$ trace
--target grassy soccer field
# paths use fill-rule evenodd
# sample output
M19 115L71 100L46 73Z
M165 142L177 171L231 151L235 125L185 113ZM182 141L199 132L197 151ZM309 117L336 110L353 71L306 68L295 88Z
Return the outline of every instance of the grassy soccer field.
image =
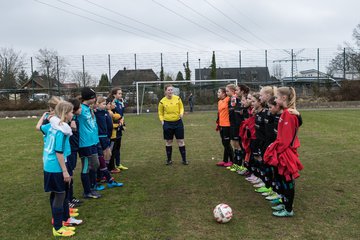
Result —
M124 188L102 190L103 198L95 200L86 200L79 209L81 219L85 220L85 224L77 228L75 239L360 239L359 229L360 221L359 201L360 195L360 179L358 175L360 169L359 110L346 110L342 111L306 111L302 112L304 123L299 133L301 143L300 156L305 168L297 182L294 207L295 217L284 219L272 217L269 203L259 194L254 192L253 187L240 176L225 169L214 166L222 155L222 148L219 134L214 131L216 114L212 112L197 113L186 115L184 119L187 151L190 166L181 165L179 150L175 147L173 153L174 166L165 166L165 148L163 143L161 126L155 114L136 116L130 115L126 116L127 128L123 138L122 155L123 163L131 169L114 176L125 184ZM52 237L48 196L43 190L42 155L42 135L35 131L36 120L32 119L0 120L1 137L0 142L0 157L1 194L0 201L0 239L48 239ZM214 206L223 202L229 204L233 209L234 217L228 224L220 225L213 220L212 211ZM78 168L75 175L75 196L81 197L80 173Z

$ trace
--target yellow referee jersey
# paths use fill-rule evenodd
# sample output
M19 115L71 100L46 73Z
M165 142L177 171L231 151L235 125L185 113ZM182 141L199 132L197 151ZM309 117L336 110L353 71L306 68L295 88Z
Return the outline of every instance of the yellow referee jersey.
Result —
M184 113L184 107L181 99L179 96L173 95L171 99L169 99L166 97L162 98L159 103L158 110L159 117L160 121L177 121L180 119L180 115Z

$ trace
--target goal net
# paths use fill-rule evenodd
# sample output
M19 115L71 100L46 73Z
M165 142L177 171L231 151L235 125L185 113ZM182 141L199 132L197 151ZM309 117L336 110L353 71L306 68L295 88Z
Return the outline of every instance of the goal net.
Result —
M200 110L212 110L216 109L217 103L217 91L220 87L224 87L228 84L237 84L237 79L217 79L215 80L198 80L166 81L153 81L141 82L143 81L136 82L136 88L135 93L128 93L124 96L130 105L136 106L136 113L138 114L153 112L157 112L158 103L164 96L164 86L168 84L173 85L174 91L174 95L178 96L182 99L186 113L190 110L189 99L190 94L192 94L192 101L194 104L193 108L195 111Z

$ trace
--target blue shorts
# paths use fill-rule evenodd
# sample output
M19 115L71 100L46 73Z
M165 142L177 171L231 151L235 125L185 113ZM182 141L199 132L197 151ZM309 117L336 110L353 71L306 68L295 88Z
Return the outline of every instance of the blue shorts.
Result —
M106 137L99 137L99 142L101 146L102 150L104 150L110 147L110 139Z
M90 157L90 156L98 153L97 145L91 145L93 146L79 148L79 156L82 157Z
M65 192L65 186L66 186L64 181L63 174L62 172L58 173L53 173L44 171L44 188L45 192L56 192L58 193Z
M165 140L173 140L175 134L175 138L178 139L184 139L184 126L182 121L180 118L180 120L172 122L168 121L164 121L163 128L163 135Z

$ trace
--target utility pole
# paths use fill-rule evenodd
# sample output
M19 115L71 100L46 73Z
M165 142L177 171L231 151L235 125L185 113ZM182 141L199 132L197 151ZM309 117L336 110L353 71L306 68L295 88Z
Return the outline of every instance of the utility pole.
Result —
M56 58L56 62L57 66L56 64L57 68L57 78L58 92L58 96L60 96L60 82L59 67L59 60L57 55Z
M49 60L45 60L47 71L48 86L48 92L50 98L51 96L51 86L49 74Z
M112 87L111 69L110 54L108 54L108 65L109 71L108 69L109 73L109 81Z
M34 96L34 86L33 71L33 58L32 57L30 58L31 64L31 79L32 91L32 95L31 97L33 100Z

